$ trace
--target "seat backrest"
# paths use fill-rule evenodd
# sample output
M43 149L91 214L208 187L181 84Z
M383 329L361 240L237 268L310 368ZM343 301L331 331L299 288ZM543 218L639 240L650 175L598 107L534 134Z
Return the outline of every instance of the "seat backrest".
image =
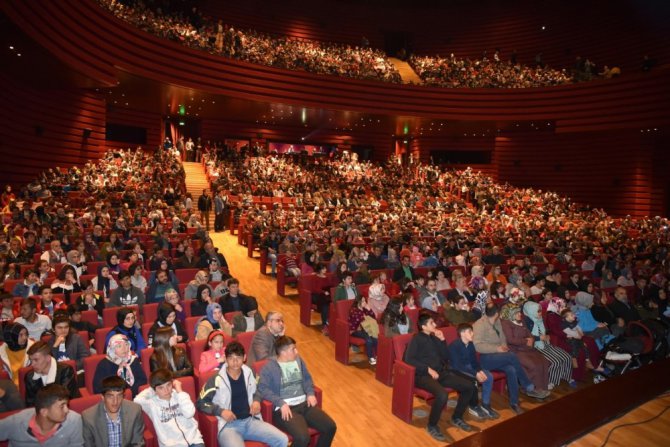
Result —
M249 353L250 351L251 346L253 338L255 335L257 331L253 331L251 332L242 332L237 334L236 340L243 345L244 348L246 353Z
M393 344L394 355L397 360L403 360L405 351L407 346L411 340L414 334L400 334L402 335L397 335L392 338Z
M25 400L26 392L26 378L28 374L32 371L33 371L33 367L31 366L24 366L26 367L21 367L19 370L19 391L21 396L23 400Z
M192 340L188 342L190 357L192 365L193 365L194 371L198 371L199 367L200 359L201 355L208 347L206 338L201 340ZM225 342L225 336L224 338L224 344Z
M118 310L123 308L124 306L114 306L116 307L110 307L103 309L103 327L113 327L117 325L117 321L116 317ZM133 305L129 306L125 306L125 307L129 307L133 309L136 317L139 322L139 316L140 314L138 305Z
M114 328L110 327L104 327L102 328L96 329L95 334L95 341L94 345L95 349L98 354L106 354L106 338L108 334Z
M234 317L238 315L242 315L240 311L231 311L233 312L228 312L224 314L224 319L230 323L232 323Z
M145 373L148 381L150 375L151 370L150 367L150 358L154 351L154 348L146 348L141 350L140 354L141 366Z
M189 284L187 283L193 280L195 276L199 269L190 268L188 269L181 269L175 270L175 275L180 285L183 283Z
M69 402L69 408L77 413L81 414L85 410L97 404L102 401L102 395L98 394L94 394L88 396L72 399Z
M335 303L336 311L336 318L347 321L349 317L349 313L354 301L355 300L340 300Z
M100 326L99 325L99 321L98 319L99 313L95 310L86 310L81 313L82 317L82 321L84 321L88 322L96 327Z
M201 316L195 316L191 317L187 317L184 324L184 327L189 339L194 339L195 336L197 323L204 317Z
M157 312L159 303L150 303L148 304L144 304L142 308L143 320L146 323L152 323L157 320Z
M146 343L147 341L147 344L149 340L148 335L150 330L153 325L153 322L148 322L143 324L142 325L142 335Z
M103 360L106 356L102 354L97 354L84 358L83 362L84 370L85 387L90 394L95 394L93 390L93 382L95 373L99 363Z
M451 344L453 342L458 338L457 327L455 326L449 326L445 327L439 328L443 333L445 337L445 340L447 344Z
M263 368L267 363L269 359L264 359L255 362L251 366L254 373L257 377L260 376L260 373Z

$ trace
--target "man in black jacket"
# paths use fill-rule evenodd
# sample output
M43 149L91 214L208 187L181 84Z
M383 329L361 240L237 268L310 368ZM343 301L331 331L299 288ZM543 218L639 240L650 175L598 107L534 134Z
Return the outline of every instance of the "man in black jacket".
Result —
M45 342L40 340L34 343L27 351L33 370L26 375L25 380L25 400L27 406L34 406L37 393L40 389L49 384L54 383L64 386L68 391L70 398L74 398L81 397L77 384L76 374L73 368L69 365L57 362L51 355L51 347Z
M466 408L478 408L478 401L477 388L474 380L469 380L458 374L450 368L448 363L449 353L444 335L440 330L436 330L436 325L430 314L422 312L419 315L417 324L419 331L409 343L404 356L404 361L415 368L415 386L431 393L435 398L432 405L427 428L428 433L436 440L443 442L447 439L437 425L439 421L442 411L448 400L448 395L445 386L458 391L458 401L450 423L465 431L472 431L473 427L462 419Z
M404 279L402 278L407 278L411 281L415 281L417 277L416 273L410 264L410 256L403 256L401 260L401 265L394 270L392 281L398 283Z
M201 215L201 221L206 227L207 232L210 230L209 215L212 208L212 201L211 197L207 193L207 189L203 189L203 193L198 200L198 209Z

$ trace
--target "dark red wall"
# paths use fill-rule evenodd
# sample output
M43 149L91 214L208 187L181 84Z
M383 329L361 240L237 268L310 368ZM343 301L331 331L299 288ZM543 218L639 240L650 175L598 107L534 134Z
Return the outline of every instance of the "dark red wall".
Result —
M616 215L632 215L639 216L665 214L666 192L663 185L664 171L668 169L667 157L654 148L656 137L639 131L614 131L605 133L555 134L544 132L530 132L498 137L495 142L494 161L498 170L498 180L522 187L530 186L546 190L552 190L571 197L574 201L603 208ZM665 169L659 167L664 164Z
M38 88L26 86L4 75L0 75L0 81L3 87L0 91L0 101L3 105L0 109L0 151L3 161L0 165L0 176L2 182L17 185L29 182L44 169L57 166L62 167L82 164L91 159L97 158L105 149L104 133L105 119L105 100L98 94L80 90L42 90ZM84 129L91 129L89 138L84 138Z

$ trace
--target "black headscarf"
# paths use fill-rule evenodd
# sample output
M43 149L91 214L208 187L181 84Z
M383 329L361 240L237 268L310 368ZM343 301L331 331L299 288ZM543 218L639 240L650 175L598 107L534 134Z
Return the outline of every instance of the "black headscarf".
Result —
M28 330L22 324L9 322L4 325L3 330L3 336L4 340L8 347L12 351L19 351L25 349L27 346L27 341L22 345L19 344L19 335L22 330Z

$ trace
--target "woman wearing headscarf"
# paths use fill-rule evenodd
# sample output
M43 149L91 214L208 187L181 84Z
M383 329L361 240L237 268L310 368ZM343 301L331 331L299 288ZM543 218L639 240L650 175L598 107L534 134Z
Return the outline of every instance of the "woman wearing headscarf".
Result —
M514 307L509 309L501 323L510 350L516 354L524 370L537 389L549 389L549 379L548 370L550 363L534 346L534 338L529 329L524 325L522 312L520 307Z
M118 284L116 280L112 277L109 267L106 265L100 265L97 272L97 276L91 280L94 290L100 291L103 297L111 297L111 290L118 288Z
M30 362L29 358L27 354L27 349L35 342L28 337L28 330L21 324L17 323L7 322L3 327L3 338L5 342L0 348L0 367L6 371L11 379L18 388L19 384L19 376L18 372L21 367L29 366Z
M609 341L614 338L610 332L606 323L599 322L592 316L591 309L594 304L594 295L584 292L579 292L575 298L575 304L573 310L579 322L579 324L585 335L592 337L596 343L601 351Z
M525 297L523 293L520 289L515 287L511 289L509 296L507 300L501 307L500 314L501 319L505 320L512 321L512 317L511 313L517 309L521 309L525 301Z
M202 316L206 315L207 308L210 304L215 302L211 294L211 287L207 284L201 284L197 289L195 299L191 304L191 316Z
M370 285L368 292L368 302L377 319L382 315L388 304L390 299L385 290L385 285L380 282L377 277L374 283Z
M221 330L227 335L232 335L232 325L226 321L223 315L221 306L217 303L210 303L206 309L206 316L199 321L196 327L196 331L195 340L200 340L207 339L209 334L214 330Z
M107 347L106 356L98 365L96 369L93 381L93 389L95 394L102 393L102 382L104 378L115 375L123 378L131 390L134 397L137 394L140 386L147 383L147 378L140 364L138 356L132 351L130 342L126 336L122 334L115 334L109 340Z
M250 332L258 330L264 325L264 319L258 309L257 300L253 297L249 296L240 303L241 310L240 314L235 315L232 322L233 326L232 330L232 334L235 338L239 333L246 332Z
M139 352L147 347L142 335L141 331L137 324L136 316L133 309L129 307L123 307L117 310L117 325L108 334L106 340L106 345L113 335L118 334L125 335L131 345L131 350L135 352Z
M527 317L526 322L534 341L534 347L550 362L548 370L549 380L549 390L560 383L561 379L567 381L571 386L575 386L575 382L572 378L572 363L570 354L560 348L550 344L542 316L542 311L540 305L533 301L527 301L523 307L523 314ZM548 306L554 310L558 310L559 305L565 307L564 301L560 299L556 299Z
M158 306L157 315L157 319L151 327L148 333L148 338L147 342L148 346L153 346L153 339L158 329L164 327L171 327L176 335L178 343L186 343L188 340L188 335L180 321L177 318L176 308L171 303L163 302Z

